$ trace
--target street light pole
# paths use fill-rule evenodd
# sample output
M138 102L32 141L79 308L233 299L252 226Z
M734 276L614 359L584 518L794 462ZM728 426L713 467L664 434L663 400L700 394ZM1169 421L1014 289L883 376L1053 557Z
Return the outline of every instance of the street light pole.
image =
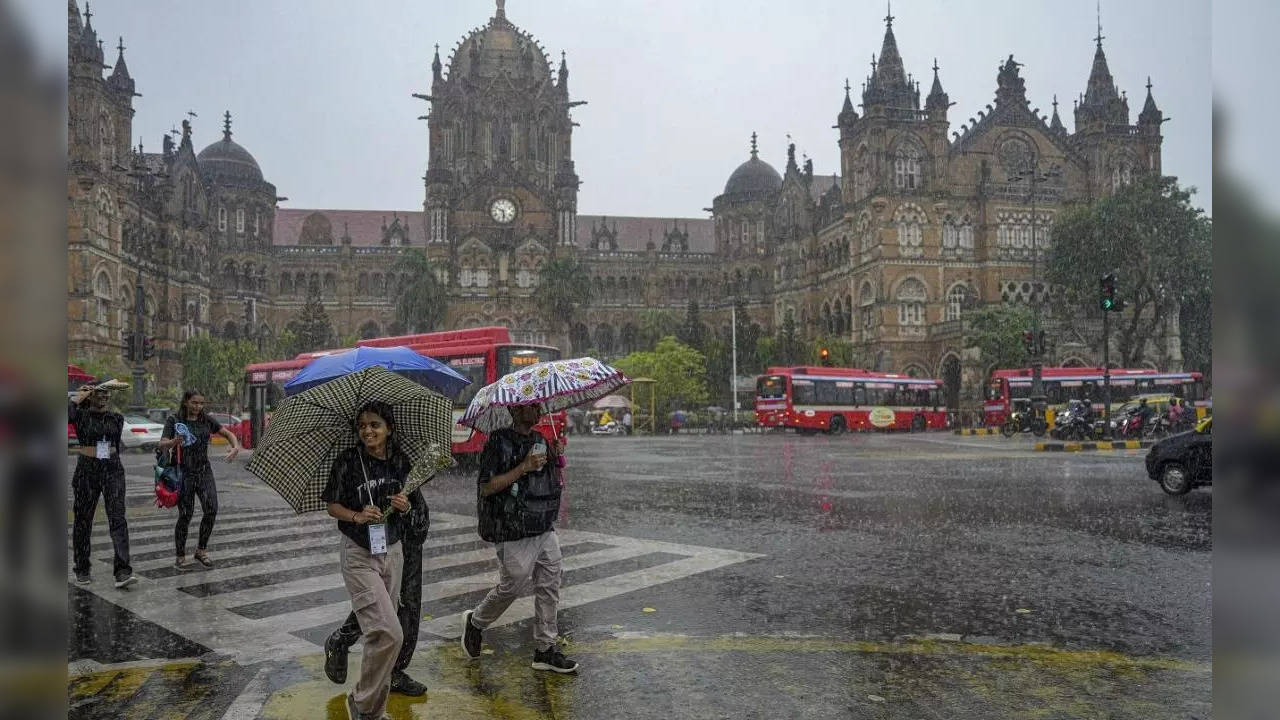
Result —
M731 373L731 407L734 426L736 428L738 417L737 386L736 384L737 376L736 321L736 302L731 308L731 354L732 358Z
M1039 156L1033 151L1029 163L1029 168L1010 177L1009 182L1015 182L1027 179L1029 186L1029 199L1031 219L1032 268L1033 272L1032 285L1033 326L1032 331L1032 377L1031 400L1034 413L1042 418L1045 411L1046 403L1042 377L1043 363L1043 345L1041 341L1042 323L1042 307L1043 303L1037 288L1041 283L1040 262L1040 251L1038 247L1036 205L1037 186L1061 174L1056 164L1041 174L1038 167Z
M145 412L146 408L145 396L146 386L146 372L144 354L145 341L143 324L145 299L141 267L139 269L135 285L135 298L134 329L131 340L133 351L133 358L134 362L132 370L133 390L132 404L130 409L137 412Z

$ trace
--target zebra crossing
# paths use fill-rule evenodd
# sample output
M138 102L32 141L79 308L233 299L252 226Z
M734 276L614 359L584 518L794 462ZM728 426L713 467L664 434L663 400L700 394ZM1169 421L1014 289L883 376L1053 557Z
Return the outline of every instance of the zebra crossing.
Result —
M129 522L133 569L141 581L127 591L115 590L110 581L111 543L104 523L96 523L91 544L95 566L94 581L87 589L145 619L244 664L268 660L284 660L321 651L322 640L349 613L350 601L338 569L338 534L330 517L317 513L299 516L288 510L233 509L220 511L209 551L216 565L208 570L196 564L187 569L174 568L173 535L174 516ZM763 556L736 551L567 529L558 530L563 556L562 610L595 602ZM476 537L474 517L433 512L431 530L423 550L424 636L448 639L460 636L462 611L474 607L497 581L497 565L491 545ZM533 617L532 596L518 599L498 622L501 626Z

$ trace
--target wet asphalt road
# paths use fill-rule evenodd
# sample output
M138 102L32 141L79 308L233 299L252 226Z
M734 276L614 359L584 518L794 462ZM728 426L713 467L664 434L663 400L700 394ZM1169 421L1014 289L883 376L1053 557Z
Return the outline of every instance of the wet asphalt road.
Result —
M1141 452L1035 453L1028 440L930 434L805 437L786 434L644 438L572 438L560 532L565 539L581 532L583 559L616 541L636 545L628 557L574 569L566 540L566 599L576 586L597 591L560 613L569 654L584 664L580 677L541 677L529 669L529 621L489 630L485 638L493 652L474 664L463 663L443 619L427 623L411 672L432 687L426 698L392 703L392 717L643 718L850 717L894 718L967 717L1209 717L1212 490L1168 498L1144 474ZM286 657L242 655L176 623L150 622L148 602L113 601L115 589L72 590L71 717L341 717L341 689L323 679L319 650ZM458 473L433 480L426 494L441 528L441 542L473 542L474 478ZM228 536L243 513L277 513L284 504L237 463L215 466ZM173 512L148 508L144 492L133 491L130 523L161 527ZM131 488L148 488L149 457L130 456ZM424 605L441 619L466 605L446 597ZM687 556L706 569L661 575ZM720 549L751 554L724 559Z

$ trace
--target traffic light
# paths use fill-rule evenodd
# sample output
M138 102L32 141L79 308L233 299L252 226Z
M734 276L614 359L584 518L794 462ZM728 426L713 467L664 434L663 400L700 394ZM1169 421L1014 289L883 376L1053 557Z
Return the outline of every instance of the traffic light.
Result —
M1105 312L1112 312L1120 310L1124 305L1116 296L1116 277L1114 273L1109 273L1100 279L1100 308Z
M136 355L134 351L134 340L135 336L131 334L122 344L123 348L123 357L129 362L134 362Z
M1044 330L1040 330L1036 339L1036 355L1040 356L1044 356L1046 352L1046 334Z
M819 355L820 359L820 364L825 367L831 367L832 363L829 351L826 347L820 349Z
M1025 330L1023 333L1023 341L1026 354L1030 356L1035 354L1034 339L1033 330Z
M143 341L143 361L148 360L155 356L155 337L146 337Z

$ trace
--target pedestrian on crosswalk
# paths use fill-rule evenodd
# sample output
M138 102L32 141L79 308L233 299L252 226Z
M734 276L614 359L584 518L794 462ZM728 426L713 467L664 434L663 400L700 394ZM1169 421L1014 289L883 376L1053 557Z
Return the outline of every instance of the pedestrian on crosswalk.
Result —
M403 488L412 466L408 457L395 447L395 420L389 404L374 401L365 405L356 416L356 433L360 444L337 455L328 482L321 493L330 516L336 518L342 536L340 546L340 567L363 638L360 678L345 700L350 720L379 720L384 716L393 672L404 636L397 613L404 558L402 540L404 517L412 505Z
M513 601L533 588L535 611L533 629L535 648L533 669L573 674L579 665L565 657L557 644L557 618L562 578L561 551L553 523L559 511L561 492L559 466L565 444L560 438L550 445L534 428L542 414L539 404L509 406L513 426L499 429L490 434L479 460L477 514L480 537L496 544L500 581L474 610L463 612L462 648L472 660L481 655L483 630L497 620Z
M416 649L422 614L422 555L430 524L429 509L419 487L409 494L411 509L403 526L402 547L404 557L400 589L398 615L403 635L401 647L392 671L390 691L404 695L416 697L425 694L427 686L407 675L406 670ZM346 683L349 648L359 640L362 634L358 616L352 611L345 622L325 640L325 674L335 684Z
M240 448L235 435L204 411L205 399L201 392L190 389L184 392L177 413L167 417L158 447L163 450L182 444L181 461L183 477L178 500L178 516L175 530L176 568L187 569L186 548L189 526L194 513L195 499L199 498L202 515L194 559L207 568L214 566L207 551L218 510L217 489L208 456L209 445L213 434L222 435L231 446L226 458L229 463L238 455Z
M79 456L72 480L73 500L73 543L74 571L77 584L88 585L91 581L90 541L93 522L99 495L103 498L114 551L113 572L116 588L124 588L136 582L130 562L128 527L125 516L125 470L120 458L124 416L109 409L111 389L128 385L84 385L68 405L68 421L75 428L77 447L70 451Z

